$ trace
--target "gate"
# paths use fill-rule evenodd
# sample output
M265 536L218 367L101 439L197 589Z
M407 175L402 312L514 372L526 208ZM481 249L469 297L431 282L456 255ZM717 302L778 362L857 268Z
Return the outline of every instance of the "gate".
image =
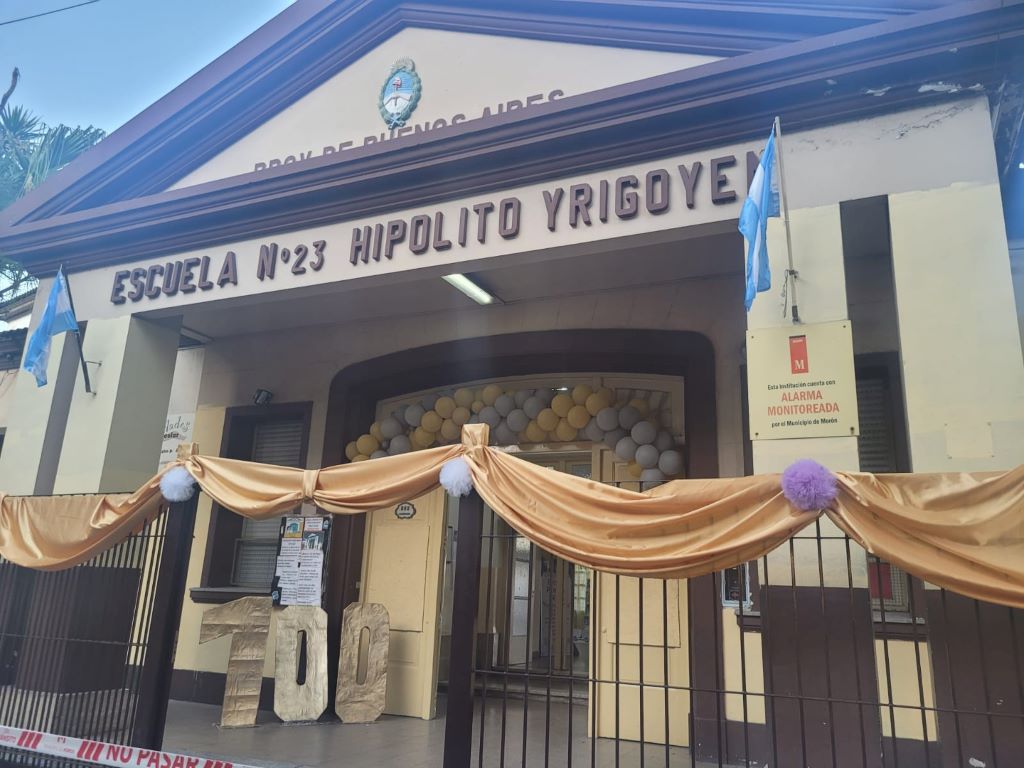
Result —
M0 559L0 725L146 748L161 747L177 628L179 622L196 507L195 496L189 502L163 505L157 516L118 545L77 566L61 571L46 572L26 569ZM43 765L72 762L41 757L0 746L2 764Z
M474 494L461 500L444 760L446 768L533 766L808 766L812 768L930 768L1018 766L1024 757L1024 613L930 586L869 555L824 518L760 561L696 579L669 581L590 572L547 555L495 517Z

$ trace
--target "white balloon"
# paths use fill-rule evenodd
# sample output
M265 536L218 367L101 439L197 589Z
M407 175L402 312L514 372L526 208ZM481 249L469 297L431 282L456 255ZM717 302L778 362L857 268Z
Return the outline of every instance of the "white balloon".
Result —
M414 427L420 426L422 417L426 410L419 404L413 404L408 407L405 412L405 419L409 426Z
M616 428L605 433L603 440L604 444L610 448L615 449L617 442L627 435L626 430L620 428Z
M653 424L647 421L638 421L632 428L630 433L635 442L639 445L648 445L654 443L657 436L657 431Z
M540 397L534 395L526 399L523 404L522 408L530 419L535 419L540 412L546 407L543 401Z
M398 435L391 440L389 444L388 451L389 455L397 455L409 452L412 448L411 442L408 436L404 435Z
M504 394L495 399L494 407L502 417L506 417L516 406L514 399L508 395Z
M661 453L658 462L658 467L665 475L672 476L681 474L683 470L683 458L681 452L674 450L667 450Z
M511 411L506 418L507 425L513 432L518 433L526 429L529 423L530 418L524 410L518 408Z
M535 394L543 403L546 408L552 401L556 393L552 389L546 388L538 389Z
M380 423L380 432L385 439L390 439L400 434L404 431L401 422L393 416L389 416L384 418Z
M630 436L624 436L617 442L614 450L617 456L624 461L632 461L636 455L638 447Z
M479 415L480 421L487 424L493 429L497 428L502 421L501 414L492 406L486 406L480 411Z
M665 430L660 430L656 438L654 444L660 451L666 451L675 448L675 440L671 434Z
M641 473L640 480L643 482L662 482L668 479L666 477L658 468L646 468Z
M627 405L620 410L618 414L619 422L619 426L625 429L630 430L642 418L639 412L636 408Z
M595 419L603 431L610 431L619 427L619 418L618 411L612 407L606 407L598 412Z
M503 445L509 445L515 443L517 440L517 433L511 429L508 424L502 421L498 426L495 432L498 444Z
M407 425L405 418L405 414L408 407L409 406L403 405L395 409L392 414L392 417L399 421L403 425Z
M421 404L425 411L433 410L439 397L437 394L428 394L421 398L420 404Z
M378 449L371 454L369 458L374 459L380 458L389 455L387 451Z
M658 450L653 445L647 444L639 446L635 453L635 460L643 469L651 469L658 466L659 456Z
M514 397L515 404L517 408L522 408L528 398L532 397L533 391L528 389L520 390L515 392Z
M584 435L593 442L602 442L604 437L604 430L601 428L596 419L591 419L584 429Z

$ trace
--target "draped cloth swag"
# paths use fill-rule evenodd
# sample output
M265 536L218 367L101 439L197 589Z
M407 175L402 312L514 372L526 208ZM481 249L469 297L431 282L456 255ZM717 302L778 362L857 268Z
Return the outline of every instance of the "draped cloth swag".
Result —
M634 576L666 578L694 577L758 559L825 514L866 550L930 582L978 599L1024 608L1024 466L1005 473L895 474L837 473L839 494L830 509L814 512L799 511L783 496L778 475L671 481L643 493L559 473L488 446L488 427L480 424L463 427L463 443L317 470L305 470L191 454L170 466L184 466L205 492L221 505L254 519L275 517L307 501L332 514L361 513L401 503L436 488L441 467L452 458L465 457L478 493L508 524L546 550L575 563L599 570ZM130 496L0 497L0 554L9 561L32 568L61 569L83 562L112 546L153 517L163 503L157 475Z

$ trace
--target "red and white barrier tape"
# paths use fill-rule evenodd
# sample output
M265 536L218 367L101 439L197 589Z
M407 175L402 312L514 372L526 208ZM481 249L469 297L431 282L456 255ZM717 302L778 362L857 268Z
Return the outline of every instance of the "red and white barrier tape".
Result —
M159 751L82 739L4 726L0 726L0 745L45 755L118 768L216 768L256 768L248 765L219 759L194 757Z

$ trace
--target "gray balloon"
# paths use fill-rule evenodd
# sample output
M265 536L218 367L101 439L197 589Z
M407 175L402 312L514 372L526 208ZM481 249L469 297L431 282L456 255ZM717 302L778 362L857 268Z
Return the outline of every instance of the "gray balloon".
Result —
M429 394L422 397L420 403L425 411L433 410L439 397L437 394Z
M683 458L681 452L674 450L667 450L661 453L658 463L658 468L666 475L672 476L681 474L683 469Z
M471 424L476 424L480 423L480 419L479 414L472 414L466 423Z
M517 442L517 436L516 432L512 430L506 422L502 421L498 426L495 432L498 444L503 445L509 445Z
M659 455L658 450L653 445L647 444L639 446L635 453L635 460L643 469L651 469L658 467Z
M425 410L420 404L413 404L408 407L405 412L405 419L409 426L414 427L420 426Z
M619 426L629 431L642 418L639 412L636 408L627 405L618 412Z
M395 409L392 413L392 417L399 421L403 425L407 425L405 418L405 414L408 407L409 406L403 405Z
M654 444L659 450L663 452L675 448L675 440L671 434L665 430L660 430L656 438Z
M387 451L378 449L371 454L369 458L374 459L381 458L389 455Z
M533 391L529 389L517 390L514 396L515 404L517 408L522 408L528 398L532 397Z
M525 399L522 407L524 411L530 419L534 419L546 406L541 398L535 395Z
M619 427L619 418L618 411L612 407L606 407L598 412L595 420L602 430L606 431L610 431Z
M591 419L584 429L584 435L593 442L602 442L604 438L604 431L597 422L597 419Z
M480 422L487 424L493 429L497 428L502 421L501 414L492 406L485 406L479 413Z
M506 418L507 425L513 432L518 433L526 429L529 423L530 418L524 410L518 408L511 411Z
M642 470L640 478L642 482L662 482L667 480L666 476L657 468L649 468Z
M514 399L510 395L504 394L495 399L494 407L502 417L506 417L516 406Z
M615 449L617 442L627 435L626 430L620 428L616 428L605 433L603 441L609 448Z
M545 389L538 389L535 394L543 403L545 407L549 406L556 393L551 389L543 388Z
M639 445L648 445L654 443L657 436L657 431L653 424L647 421L638 421L632 428L630 433L635 442Z
M411 442L408 436L404 435L398 435L390 441L388 449L389 455L397 455L406 453L412 450Z
M392 415L383 419L380 423L380 432L385 439L389 439L401 434L404 430L400 421Z
M631 437L625 436L620 439L616 444L614 449L617 456L624 461L632 461L637 453L638 447Z

